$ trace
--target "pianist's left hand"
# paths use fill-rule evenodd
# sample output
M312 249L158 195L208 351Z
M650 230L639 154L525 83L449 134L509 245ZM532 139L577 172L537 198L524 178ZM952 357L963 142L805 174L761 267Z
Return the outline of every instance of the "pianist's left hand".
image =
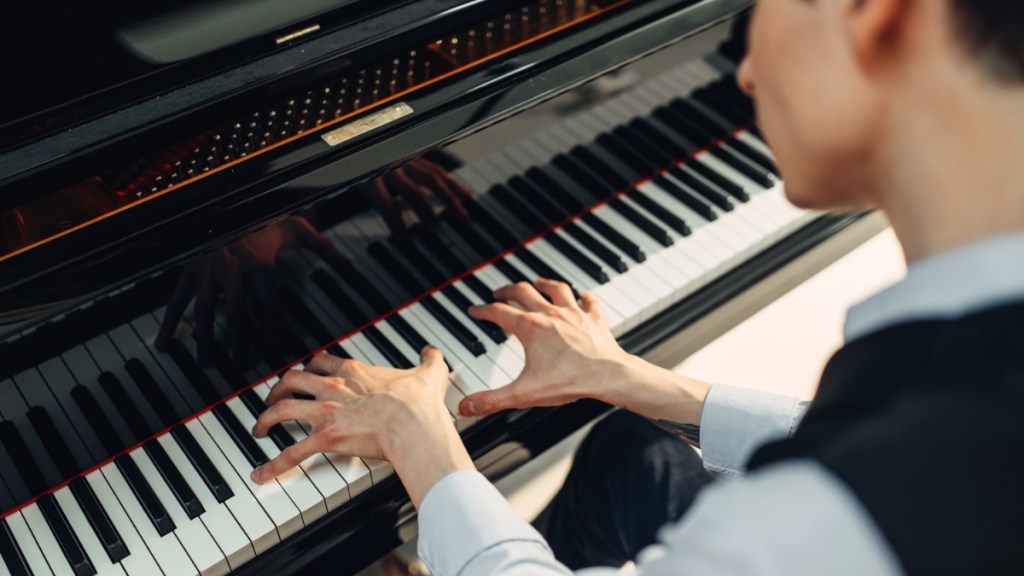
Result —
M406 370L370 366L355 360L343 359L324 353L315 356L303 371L289 370L273 388L266 401L268 408L258 419L252 433L259 437L265 436L271 427L284 421L301 420L310 424L311 432L307 438L283 450L278 456L255 470L252 475L254 482L263 483L292 468L319 451L390 461L417 507L431 487L450 472L474 467L442 401L447 384L448 372L441 350L428 346L421 351L421 366ZM313 396L311 400L293 398L293 393Z

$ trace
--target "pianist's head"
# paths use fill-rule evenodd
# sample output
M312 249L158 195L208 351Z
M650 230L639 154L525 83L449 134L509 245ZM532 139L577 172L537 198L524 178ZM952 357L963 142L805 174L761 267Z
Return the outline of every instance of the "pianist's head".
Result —
M807 208L836 208L880 205L890 213L898 208L890 197L908 187L942 186L948 167L983 172L1024 149L1024 3L1020 0L757 0L749 38L749 55L740 72L740 85L756 97L762 128L778 156L791 201ZM992 135L1002 139L1003 151L991 141ZM978 157L982 166L964 165ZM982 152L998 155L985 162ZM1024 156L1015 156L1018 169ZM967 187L977 190L984 182Z

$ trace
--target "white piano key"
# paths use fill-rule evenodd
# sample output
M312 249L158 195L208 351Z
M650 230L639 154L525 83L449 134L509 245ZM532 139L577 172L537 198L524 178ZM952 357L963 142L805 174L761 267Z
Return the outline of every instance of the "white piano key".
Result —
M319 490L311 481L300 466L289 470L277 476L276 479L300 512L303 522L307 525L326 514L327 510L324 497ZM246 430L250 430L256 425L256 419L237 396L225 403ZM253 438L257 444L269 458L273 458L280 454L280 450L269 437Z
M50 569L55 576L74 576L74 572L58 542L52 532L37 504L33 503L22 508L21 512L35 539L43 556L45 557Z
M36 576L54 575L30 527L23 515L23 510L9 515L6 518L13 537L24 557L25 562Z
M201 575L226 574L230 569L227 559L205 526L198 518L190 519L184 512L174 495L164 481L159 472L142 450L135 450L130 455L168 513L176 527L173 532Z
M177 538L171 532L164 536L159 535L124 477L112 462L99 469L123 508L128 517L133 519L133 525L165 574L194 574L199 573ZM118 530L123 534L119 525ZM132 549L133 554L137 551Z
M209 411L198 416L199 420L245 487L259 503L278 529L278 534L283 539L296 533L304 527L300 512L278 481L272 480L262 485L252 482L250 476L252 468L248 461L216 418Z
M360 458L330 453L318 455L327 460L328 464L339 474L346 483L349 499L354 498L372 486L372 481L369 468ZM284 429L298 442L308 437L309 429L296 421L288 421L281 424ZM278 381L276 377L262 384L255 386L254 391L265 401L273 385ZM322 465L312 457L304 462L314 461L314 473L319 475Z
M425 322L420 320L420 314L424 313L419 308L419 303L398 312L408 323L433 345L442 350L451 368L450 376L463 393L470 394L486 391L490 389L484 381L471 367L467 366L461 355L457 352L458 348L452 346L454 338L450 336L440 337L432 330L428 328Z
M185 424L192 434L198 444L227 483L234 495L224 503L249 539L256 555L262 554L280 541L282 537L274 522L265 509L253 495L248 483L244 482L229 462L199 419L192 419Z

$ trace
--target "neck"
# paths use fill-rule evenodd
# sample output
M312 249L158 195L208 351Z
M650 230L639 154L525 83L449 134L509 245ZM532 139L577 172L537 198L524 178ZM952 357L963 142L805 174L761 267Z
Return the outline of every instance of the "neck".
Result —
M891 165L883 167L878 203L888 217L903 246L908 263L993 236L1024 229L1024 88L997 87L980 78L965 79L962 71L949 71L958 78L944 78L930 90L922 90L914 97L894 102L892 113L903 115L891 124L900 128L886 135L885 157L891 159Z

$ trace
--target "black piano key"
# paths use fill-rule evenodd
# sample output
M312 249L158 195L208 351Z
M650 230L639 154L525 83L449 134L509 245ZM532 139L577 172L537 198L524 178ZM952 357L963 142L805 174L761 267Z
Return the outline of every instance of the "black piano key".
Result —
M497 198L522 220L529 219L533 222L532 231L538 232L546 230L549 224L561 221L565 216L549 204L549 219L546 223L540 215L524 202L524 198L530 201L532 206L537 206L539 199L531 186L523 180L519 179L516 191L520 193L519 197L508 190L499 186L494 189ZM551 245L591 277L601 283L606 283L609 279L602 266L592 260L561 237L559 231L552 231L543 236Z
M562 282L569 285L575 290L573 283L559 273L526 247L522 247L514 253L524 264L530 268L540 277Z
M474 274L472 274L465 277L464 281L469 288L485 303L494 302L492 290Z
M741 202L745 202L749 201L749 196L742 187L707 165L702 163L698 158L685 165L727 193L733 198Z
M727 125L713 119L702 110L685 99L677 98L668 103L663 109L667 111L663 119L667 120L672 119L673 123L682 118L689 123L696 126L704 133L713 139L726 136L729 132L738 126Z
M681 99L677 99L668 105L660 107L654 113L654 118L683 139L692 143L695 149L708 146L717 140L728 137L728 131L723 127L711 130L707 123L699 123L694 120L698 111L688 103Z
M707 86L710 91L731 102L753 120L756 114L752 99L741 91L738 84L735 76L730 75L723 77Z
M628 125L634 132L642 136L659 148L668 152L675 161L683 160L693 153L696 149L695 145L689 140L681 137L677 133L666 127L652 114L652 118L637 118L631 121Z
M458 309L462 311L467 320L477 325L491 340L497 344L504 342L507 338L504 333L497 325L474 318L469 315L468 310L473 304L458 288L453 285L448 285L441 291ZM417 350L420 348L413 348Z
M483 345L470 330L463 325L459 320L449 313L448 310L432 297L427 297L420 301L429 314L435 319L462 344L468 350L476 356L483 355L486 351Z
M330 275L324 269L316 269L311 274L311 278L316 286L331 302L335 304L345 317L355 326L361 326L371 321L368 316Z
M453 212L445 210L442 214L442 220L444 224L449 226L451 230L458 239L462 240L462 244L470 248L475 252L484 260L489 260L498 254L501 251L494 245L467 220L457 215ZM474 208L470 214L475 214L479 208Z
M570 222L563 227L563 230L579 242L599 258L619 273L625 273L628 269L628 265L619 255L597 239L584 229L574 222Z
M381 315L385 314L395 307L398 303L389 302L382 292L375 287L360 270L351 265L341 270L341 276L354 292L363 298L377 314Z
M597 164L607 170L612 165L607 160L614 162L619 162L632 169L632 182L636 182L653 174L666 166L655 159L641 155L617 137L607 133L598 136L595 143L606 152L606 162Z
M571 151L574 155L561 154L554 156L553 165L570 180L570 191L588 203L597 200L604 200L619 190L611 184L596 177L577 156L581 155L585 152L581 147L576 147Z
M119 379L113 374L109 372L102 372L99 377L99 382L103 390L118 409L120 415L124 420L134 436L135 442L140 442L154 433L144 419L138 407L130 398Z
M549 225L561 223L574 213L554 202L549 195L540 189L531 181L521 176L514 176L508 182L509 188L517 194L520 201L541 214Z
M155 440L150 440L143 445L144 449L181 506L189 518L196 518L205 511L205 509L160 443Z
M557 202L562 206L559 210L552 205L545 209L550 213L559 214L561 220L584 211L583 205L550 176L535 168L527 171L526 185L522 189L528 200L536 205L541 205L545 203ZM561 228L567 233L587 248L596 256L618 272L626 272L627 266L621 257L594 237L586 230L572 222L568 222Z
M99 504L90 486L82 477L76 477L69 484L70 490L82 508L94 530L112 558L127 556L127 549L105 512ZM66 478L77 476L83 469L77 464L65 440L59 433L48 413L41 407L36 406L29 409L29 419L57 467Z
M24 556L19 547L15 541L6 519L0 518L0 556L12 576L32 576L32 572L28 566Z
M589 276L598 282L603 284L609 282L609 277L607 273L601 265L591 259L567 241L556 232L547 235L545 238L551 245L565 256Z
M125 449L128 445L116 433L109 419L102 411L98 403L90 391L82 385L76 385L71 392L72 398L86 418L98 438L102 444L107 454L113 455Z
M218 404L212 410L213 414L223 426L235 444L243 454L254 469L270 460L256 442L250 431L245 429L226 405Z
M4 471L5 476L9 473L18 475L31 494L35 495L44 492L52 486L44 477L33 455L28 448L21 434L13 422L4 420L0 425L0 439L11 459L16 465L14 470Z
M673 196L673 197L708 221L715 221L718 217L717 213L706 203L665 176L659 176L654 179L653 183Z
M66 517L59 507L54 497L49 493L37 499L37 504L73 571L76 576L90 576L97 573L81 544L68 522Z
M754 182L765 188L770 188L776 184L774 175L769 171L756 165L751 161L741 156L733 150L719 146L710 151L718 158Z
M414 367L412 363L405 357L400 350L396 347L374 326L368 326L361 332L394 368L407 369Z
M629 195L638 204L672 229L685 236L691 235L691 230L684 220L651 198L641 190L636 190Z
M428 341L406 321L400 314L395 314L388 317L386 321L410 346L414 350L421 350L428 345Z
M335 344L329 349L329 353L340 358L345 359L352 359L353 357L350 352L343 347L339 344Z
M0 477L0 517L4 516L6 512L16 507L20 504L13 496L7 486L2 477Z
M126 371L136 386L143 394L158 417L163 426L169 427L179 422L186 415L177 414L163 389L157 382L146 366L135 357L127 361L125 365Z
M594 214L588 213L580 219L592 228L602 237L614 245L624 253L637 262L642 262L646 260L646 254L642 248L615 229L605 221Z
M405 267L401 265L394 254L384 245L379 242L372 242L367 250L373 259L397 281L396 286L404 290L409 297L413 298L425 292L429 289L414 275Z
M97 536L111 562L116 563L127 557L130 553L126 545L104 509L100 504L88 482L82 476L69 482L69 488Z
M185 376L185 381L191 385L205 404L210 405L220 400L222 396L218 392L204 371L191 356L185 347L177 340L172 340L167 346L167 352L178 367Z
M557 203L561 205L564 211L568 215L580 214L586 210L586 206L564 188L552 172L553 167L542 168L532 167L526 171L524 177L538 189L544 192Z
M698 103L712 110L729 123L727 127L731 130L744 126L753 122L753 118L749 117L746 113L727 100L717 97L706 88L702 88L693 92L689 97L691 101Z
M602 154L606 148L599 143L584 146L575 146L569 152L569 156L583 167L586 174L590 174L590 182L606 183L602 186L607 193L598 198L603 199L614 193L624 191L649 173L646 167L633 165L626 161L617 159L614 151ZM607 135L602 135L599 140L603 138L607 142ZM594 189L600 189L601 184L596 184Z
M671 170L670 174L681 182L695 191L701 196L720 209L724 211L732 211L734 207L730 199L723 194L688 171L686 167L680 166ZM692 167L692 164L687 164L687 167Z
M632 223L642 230L652 238L666 247L674 244L674 241L667 231L663 228L619 199L616 199L608 203Z
M522 271L511 263L506 260L499 260L494 263L497 270L508 279L509 283L517 283L521 282L532 283L533 281Z
M77 478L68 485L75 497L85 516L106 552L106 556L110 558L112 563L118 563L128 557L128 548L111 519L104 510L88 482L83 478Z
M469 261L462 257L438 235L436 231L420 223L416 223L410 229L411 236L426 249L420 250L428 253L444 266L449 276L457 276L479 264L479 260Z
M612 133L613 137L625 148L629 150L635 155L647 159L652 172L662 169L679 161L680 157L668 149L658 146L647 138L647 136L628 125L615 128Z
M735 150L747 160L755 163L765 170L772 174L777 178L780 177L780 172L772 159L767 155L756 149L738 138L734 137L726 142L729 147Z
M254 417L258 418L267 408L265 402L252 389L248 389L238 396ZM268 436L281 451L289 446L295 444L295 439L280 424L276 424L269 429Z
M125 478L149 519L161 536L168 534L177 528L146 479L137 466L132 457L127 454L123 454L115 458L115 464Z
M234 496L233 492L222 476L209 458L201 448L188 428L183 425L178 425L171 429L171 434L176 440L188 459L196 470L217 501L222 503Z
M545 232L550 227L550 223L545 220L516 198L514 194L508 189L501 185L497 185L492 187L489 193L495 199L510 213L522 223L531 234L539 234Z
M83 470L83 466L78 462L62 436L57 429L48 412L40 406L32 406L28 412L28 418L43 445L49 453L50 457L57 469L65 480L76 476Z

